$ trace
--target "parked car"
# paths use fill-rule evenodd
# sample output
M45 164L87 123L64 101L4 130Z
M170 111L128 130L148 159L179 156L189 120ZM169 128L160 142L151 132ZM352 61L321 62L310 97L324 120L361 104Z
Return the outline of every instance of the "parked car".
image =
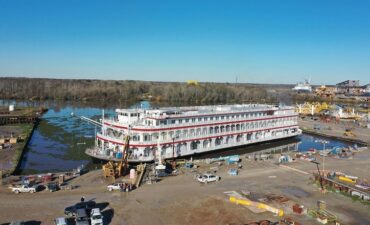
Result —
M156 175L159 177L165 177L170 176L173 174L165 172L165 170L156 170Z
M59 184L60 191L61 190L72 190L74 187L73 186L68 184L69 183L65 182L61 184Z
M201 175L197 178L199 182L207 184L209 182L219 181L220 179L220 177L216 175L208 173Z
M47 184L47 188L50 192L54 192L58 190L59 190L59 185L58 184L54 182L51 182Z
M88 201L84 202L79 202L72 206L65 208L65 215L69 216L73 216L76 215L76 211L79 209L84 209L88 212L86 213L90 213L91 209L95 208L96 204L95 201Z
M31 187L36 189L34 190L37 192L39 192L45 190L46 186L45 188L45 185L41 184L36 184Z
M99 208L95 208L91 210L91 215L90 219L91 221L91 225L103 225L103 216L102 216Z
M66 218L62 217L54 219L54 224L57 225L67 225L67 223Z
M12 192L13 192L17 194L26 192L31 193L35 193L36 191L37 190L33 187L30 187L26 185L22 185L18 187L14 187L12 188Z
M121 185L122 187L123 183L114 183L112 184L107 186L107 189L108 191L121 190Z
M89 221L86 210L85 208L81 208L76 210L76 215L75 219L76 225L89 225Z

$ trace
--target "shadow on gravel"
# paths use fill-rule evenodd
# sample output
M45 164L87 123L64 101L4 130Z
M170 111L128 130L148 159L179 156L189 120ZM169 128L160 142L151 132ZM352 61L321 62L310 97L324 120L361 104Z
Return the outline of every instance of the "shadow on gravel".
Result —
M286 186L288 187L284 187L282 190L283 193L293 196L300 199L300 198L309 197L311 194L298 187L292 186Z
M110 204L107 202L101 202L103 203L98 203L96 204L96 208L99 208L101 212L102 211Z
M33 221L19 222L21 221L17 222L19 221L16 222L14 221L10 223L4 223L0 225L7 225L14 224L19 225L17 224L26 225L41 225L41 221L35 221L31 220Z
M39 225L42 223L39 221L28 221L23 224L27 225Z
M103 218L104 220L104 224L110 224L112 220L112 219L114 216L114 210L112 209L108 209L104 211L102 211Z

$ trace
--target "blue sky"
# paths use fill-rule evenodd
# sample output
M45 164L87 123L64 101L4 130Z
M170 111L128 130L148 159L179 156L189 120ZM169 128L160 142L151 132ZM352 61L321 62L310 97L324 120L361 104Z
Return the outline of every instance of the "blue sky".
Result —
M348 79L358 79L362 84L370 83L370 1L330 0L285 1L273 0L226 0L194 1L190 0L106 1L82 1L0 0L0 76L16 76L62 78L174 81L185 81L189 79L213 82L234 82L237 76L239 82L258 83L295 83L311 76L314 84L332 84Z

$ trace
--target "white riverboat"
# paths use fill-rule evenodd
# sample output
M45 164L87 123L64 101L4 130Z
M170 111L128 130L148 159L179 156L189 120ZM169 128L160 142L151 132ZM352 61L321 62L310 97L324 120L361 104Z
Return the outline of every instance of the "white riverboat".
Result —
M304 82L301 82L295 85L292 89L294 91L298 93L311 93L312 91L312 87L309 81L305 80Z
M128 161L137 162L152 161L158 159L175 158L187 156L229 148L237 147L296 136L302 133L297 124L298 115L293 107L256 104L244 104L242 105L223 105L161 108L153 109L116 109L116 117L109 119L103 117L101 131L97 134L94 148L85 150L87 154L95 158L106 160L121 160L124 147L126 134L131 136L128 148Z

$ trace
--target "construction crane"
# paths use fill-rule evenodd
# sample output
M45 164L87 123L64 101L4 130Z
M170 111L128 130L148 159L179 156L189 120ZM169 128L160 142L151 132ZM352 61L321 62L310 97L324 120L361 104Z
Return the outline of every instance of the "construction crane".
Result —
M130 131L125 135L124 146L121 159L119 163L115 162L111 160L107 163L102 166L104 177L111 177L116 178L121 176L126 172L128 165L128 151L130 139ZM82 120L94 125L96 128L97 126L101 127L103 126L104 116L104 109L102 113L102 118L100 122L91 119L84 116L77 116L74 112L70 113L73 118L75 116Z
M316 88L315 93L317 96L325 98L331 98L335 97L336 93L335 94L336 90L336 87L330 87L323 85L320 87Z
M121 160L118 164L117 162L110 161L102 166L103 173L104 177L111 177L116 178L121 176L124 175L127 170L128 164L128 152L130 137L131 136L127 134L125 137L124 148L122 154Z
M351 137L356 137L356 136L353 131L355 129L352 127L348 127L350 128L346 128L344 133L343 134L344 136Z
M196 80L188 80L187 83L187 85L191 85L198 86L198 81Z
M322 111L329 110L330 108L330 106L325 102L322 103L318 102L306 102L303 104L297 104L295 108L295 111L302 115L316 115L322 112Z
M130 139L130 135L126 135L125 138L125 142L123 151L121 160L119 164L118 171L118 176L122 176L125 172L126 173L128 165L128 151Z
M80 116L76 115L73 111L71 114L72 117L76 117L86 122L95 126L103 127L102 126L102 122L99 122L91 119L84 116ZM104 115L104 112L103 113Z
M130 131L125 135L124 146L121 159L119 163L115 162L111 160L107 163L102 166L104 177L111 177L116 178L121 176L126 172L128 165L128 151L130 139ZM104 123L104 109L102 112L102 118L100 122L91 119L84 116L77 116L79 118L82 120L94 125L95 127L98 126L102 127ZM71 116L76 116L73 112L72 111Z
M322 190L324 190L324 185L323 187L322 181L323 179L320 171L319 166L320 163L316 161L310 161L315 164L316 164L318 172L320 185Z

